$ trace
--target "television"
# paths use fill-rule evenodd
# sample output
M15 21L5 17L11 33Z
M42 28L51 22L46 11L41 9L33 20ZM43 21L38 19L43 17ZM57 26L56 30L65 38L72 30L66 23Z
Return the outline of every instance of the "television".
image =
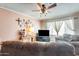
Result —
M49 36L49 30L38 30L38 36Z

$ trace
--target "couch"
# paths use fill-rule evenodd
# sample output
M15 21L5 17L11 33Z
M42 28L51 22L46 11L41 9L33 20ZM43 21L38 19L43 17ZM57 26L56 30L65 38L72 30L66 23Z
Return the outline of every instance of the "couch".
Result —
M75 50L74 46L66 42L61 41L53 42L40 42L42 43L38 42L33 42L35 43L31 42L25 42L27 43L16 41L4 41L3 43L2 41L1 51L0 51L2 54L0 55L5 56L74 56L75 54Z
M64 36L60 36L56 37L56 41L64 41L68 42L73 45L74 45L75 49L76 56L77 55L79 55L79 35L75 35L67 34L62 35Z

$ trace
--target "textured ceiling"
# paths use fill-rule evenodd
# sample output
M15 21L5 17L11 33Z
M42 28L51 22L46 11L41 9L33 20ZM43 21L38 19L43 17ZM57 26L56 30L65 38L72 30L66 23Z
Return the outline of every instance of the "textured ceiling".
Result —
M40 17L40 12L34 12L31 10L38 10L37 5L36 3L0 3L0 7L4 7L15 11L18 12L23 13L30 16L35 18L38 19L48 19L56 17L61 17L63 14L63 16L74 13L79 11L79 3L57 3L57 6L53 8L48 10L49 11L47 15L45 16ZM45 4L48 5L50 4Z

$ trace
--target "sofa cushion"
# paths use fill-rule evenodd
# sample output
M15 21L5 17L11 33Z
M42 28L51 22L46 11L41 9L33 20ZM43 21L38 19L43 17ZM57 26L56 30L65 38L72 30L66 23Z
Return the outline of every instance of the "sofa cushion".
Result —
M79 35L72 35L72 41L79 41Z
M72 40L72 36L69 34L63 34L65 35L56 37L56 40L60 40L70 42Z
M69 34L64 34L63 36L63 40L68 41L66 42L70 42L72 40L72 36Z

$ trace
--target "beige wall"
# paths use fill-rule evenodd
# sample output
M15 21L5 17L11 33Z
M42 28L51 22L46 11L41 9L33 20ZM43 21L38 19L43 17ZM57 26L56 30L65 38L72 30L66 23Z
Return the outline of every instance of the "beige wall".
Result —
M45 28L46 30L46 21L44 20L39 20L40 25L40 29L44 30Z
M19 18L26 19L26 20L29 19L29 18L22 15L17 14L11 11L0 8L0 40L11 40L16 38L17 27L18 25L16 20ZM37 29L39 28L39 24L38 21L34 20L32 20L33 24L38 25L33 28Z

